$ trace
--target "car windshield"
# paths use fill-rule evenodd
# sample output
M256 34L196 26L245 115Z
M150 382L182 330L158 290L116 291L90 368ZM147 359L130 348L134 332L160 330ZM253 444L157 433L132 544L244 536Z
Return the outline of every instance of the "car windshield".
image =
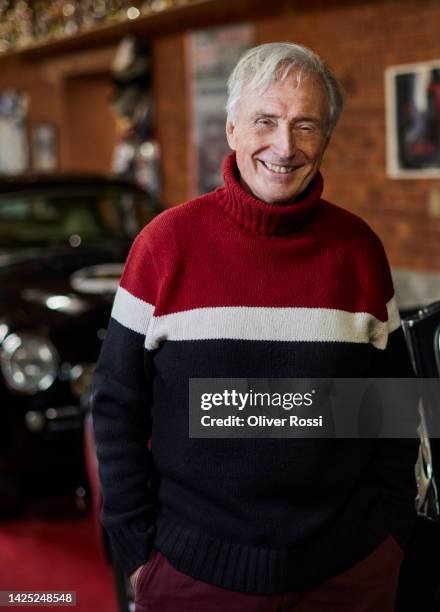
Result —
M16 194L0 194L0 246L24 246L45 245L69 243L73 246L98 240L120 238L130 239L158 212L154 208L155 204L144 193L117 188L108 188L92 190L81 190L66 187L52 190L48 189L29 193L23 192Z

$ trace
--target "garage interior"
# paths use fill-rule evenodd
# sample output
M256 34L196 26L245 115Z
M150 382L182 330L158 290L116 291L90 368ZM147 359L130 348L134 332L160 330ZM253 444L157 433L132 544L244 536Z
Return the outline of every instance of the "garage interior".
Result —
M165 0L124 4L125 18L111 19L109 2L101 2L110 16L69 34L54 33L31 40L7 39L7 22L18 18L17 2L9 1L9 12L0 10L0 35L10 42L0 45L0 94L17 93L25 98L24 136L28 144L23 162L23 175L46 174L39 166L33 140L40 127L49 125L53 144L50 175L107 177L116 172L115 150L132 130L121 115L115 60L122 41L130 36L148 49L148 79L140 85L148 89L149 103L145 141L155 149L154 163L142 167L147 181L153 180L152 192L163 208L170 208L200 194L194 178L200 158L194 136L196 120L196 89L190 49L193 34L245 26L253 45L277 41L295 41L313 49L326 60L344 87L346 99L343 115L335 131L321 169L325 182L325 198L362 217L381 239L389 259L402 315L410 315L440 300L440 159L431 173L393 173L390 163L390 103L387 97L390 68L425 64L440 68L440 3L436 0L280 0L272 4L262 0ZM103 553L93 508L93 490L83 457L83 465L61 484L52 479L46 490L29 485L28 493L0 510L0 590L76 591L78 612L123 610L117 602L122 584ZM410 553L402 568L397 612L440 612L440 520L420 519ZM5 171L0 165L0 180L16 180L19 173ZM437 370L420 372L424 377L440 377L440 360ZM438 101L437 146L440 152L440 105ZM0 159L8 152L0 141ZM14 468L10 468L8 484L14 477ZM83 454L82 427L79 453ZM21 5L39 4L21 0ZM432 447L439 453L437 439Z

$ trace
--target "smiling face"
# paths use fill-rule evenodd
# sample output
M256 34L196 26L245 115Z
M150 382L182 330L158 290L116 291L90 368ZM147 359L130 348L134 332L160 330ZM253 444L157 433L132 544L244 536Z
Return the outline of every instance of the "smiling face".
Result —
M303 192L318 171L329 139L327 134L328 124L328 98L320 78L313 74L302 74L299 87L295 71L291 71L284 81L275 81L262 96L245 91L237 106L235 121L228 117L226 128L227 137L230 148L236 152L236 158L243 187L259 199L268 203L279 203L291 201Z

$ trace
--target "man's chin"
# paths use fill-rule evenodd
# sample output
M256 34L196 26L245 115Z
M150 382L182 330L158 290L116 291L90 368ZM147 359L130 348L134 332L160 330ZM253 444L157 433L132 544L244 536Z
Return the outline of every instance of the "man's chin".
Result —
M314 174L310 173L305 176L303 174L290 177L290 181L288 180L286 175L280 175L280 178L276 177L272 179L268 180L266 176L262 182L260 192L265 196L259 198L268 203L279 204L291 202L300 196L307 187L313 178Z
M267 203L274 204L285 204L290 203L298 197L303 192L305 188L301 185L295 185L297 186L292 186L288 189L282 189L267 191L264 193L264 197L260 198Z
M290 203L299 196L306 188L311 179L307 180L303 178L298 180L299 176L292 184L283 184L275 179L273 183L265 177L263 181L262 181L253 188L247 183L241 179L241 183L245 190L256 198L268 204L283 204Z

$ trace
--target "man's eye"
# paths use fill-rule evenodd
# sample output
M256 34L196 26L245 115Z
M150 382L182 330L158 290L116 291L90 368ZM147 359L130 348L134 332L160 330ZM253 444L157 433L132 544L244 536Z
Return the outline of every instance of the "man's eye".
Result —
M315 126L314 126L310 124L302 124L296 127L302 133L307 134L311 134L315 132L316 130Z
M256 123L259 125L268 126L273 125L273 121L269 119L258 119Z

